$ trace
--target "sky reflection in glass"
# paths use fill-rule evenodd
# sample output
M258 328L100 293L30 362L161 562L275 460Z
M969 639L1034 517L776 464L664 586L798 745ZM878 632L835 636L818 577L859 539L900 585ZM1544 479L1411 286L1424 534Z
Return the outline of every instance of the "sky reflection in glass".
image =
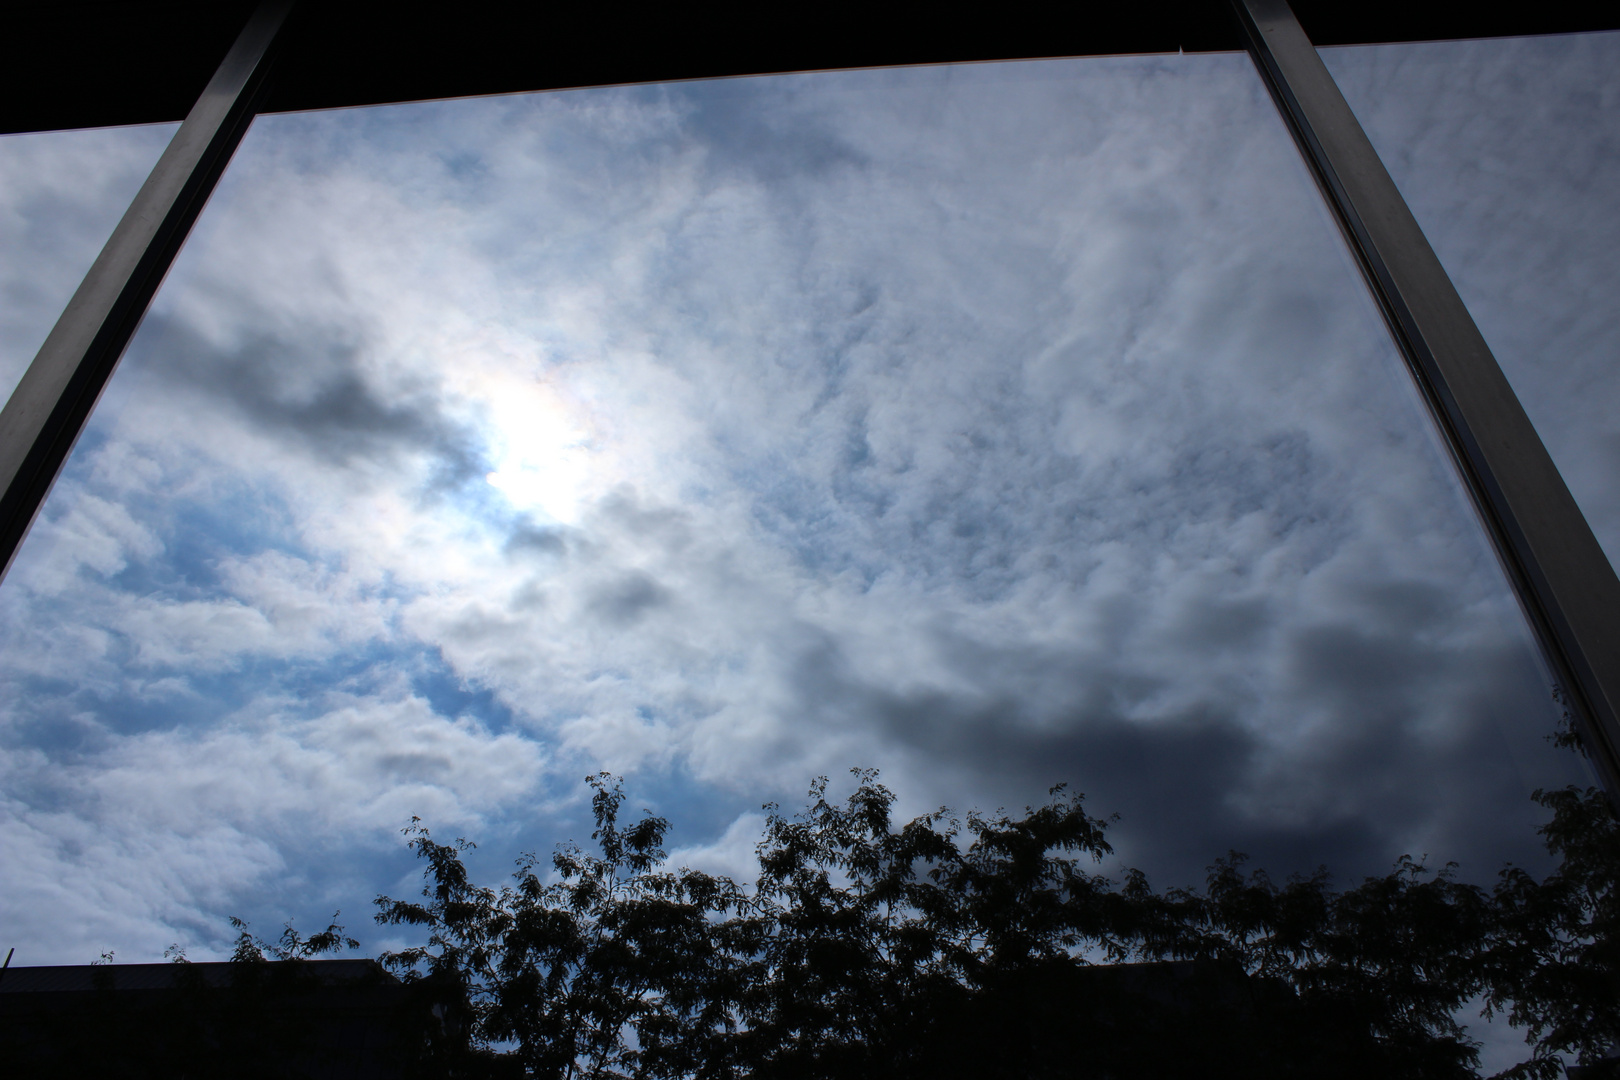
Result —
M164 125L0 136L0 394L9 396L178 125Z
M182 939L198 957L223 943L225 914L311 925L337 907L373 943L363 904L415 875L395 832L414 813L444 833L483 838L491 879L517 849L584 837L581 775L602 767L629 774L633 800L676 819L677 860L743 872L768 798L793 804L814 774L879 766L908 811L1032 802L1064 780L1121 820L1115 846L1161 885L1196 882L1210 859L1236 847L1280 875L1325 863L1350 880L1412 851L1488 880L1503 860L1537 862L1530 789L1582 776L1542 740L1556 717L1513 604L1369 301L1245 56L1130 58L815 75L522 96L259 119L163 290L0 595L0 678L5 679L5 919L55 960L81 962L112 943L130 960Z
M1321 53L1454 281L1612 562L1620 562L1620 307L1614 300L1620 293L1620 33L1591 34L1326 49Z

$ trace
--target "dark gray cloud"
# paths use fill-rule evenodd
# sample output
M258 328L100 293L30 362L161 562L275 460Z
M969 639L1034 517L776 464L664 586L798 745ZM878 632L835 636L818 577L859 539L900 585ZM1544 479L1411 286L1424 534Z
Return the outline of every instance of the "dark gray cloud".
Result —
M486 472L475 432L444 414L432 384L380 390L366 376L358 355L367 345L351 340L344 329L311 327L295 338L266 329L251 330L227 346L216 344L176 317L156 313L148 319L126 362L127 378L155 380L154 393L206 399L200 407L212 410L222 406L241 422L326 465L349 466L364 462L391 464L403 456L432 457L436 486L457 486Z
M1574 762L1541 741L1546 704L1524 677L1525 656L1413 649L1411 639L1387 627L1375 638L1365 628L1324 627L1292 636L1299 721L1322 709L1331 718L1299 752L1282 754L1241 715L1221 712L1216 702L1143 721L1139 709L1171 678L1148 657L1133 672L1130 658L1110 663L1067 652L957 641L950 652L953 667L973 689L904 693L860 680L834 642L825 641L799 656L793 674L805 718L818 729L879 732L875 758L909 758L905 777L932 797L1016 807L1037 798L1052 784L1065 783L1086 794L1093 813L1122 815L1115 831L1123 861L1148 869L1160 884L1195 883L1212 858L1237 849L1280 875L1326 865L1345 882L1385 871L1397 853L1459 863L1466 879L1489 882L1506 861L1540 868L1546 857L1532 831L1540 812L1530 803L1525 768L1551 782L1582 779ZM1435 694L1434 682L1452 677L1475 683L1462 694ZM1432 728L1436 709L1454 712L1439 738Z
M590 607L599 617L613 627L624 628L634 624L651 611L669 605L671 598L669 590L645 573L630 572L594 592L590 600Z
M525 521L514 527L505 541L504 550L513 555L561 556L568 551L567 533L563 530L555 527L548 527Z

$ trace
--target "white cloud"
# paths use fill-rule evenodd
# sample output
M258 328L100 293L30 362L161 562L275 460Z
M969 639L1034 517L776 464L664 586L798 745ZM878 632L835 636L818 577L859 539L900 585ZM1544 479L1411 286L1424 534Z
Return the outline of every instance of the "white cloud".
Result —
M669 852L668 863L671 867L684 867L717 876L724 876L746 886L753 884L760 870L755 850L763 835L766 823L765 815L758 813L746 813L733 820L718 838L709 843L673 849Z
M181 932L217 943L224 929L221 904L252 904L245 894L306 876L298 862L361 842L374 850L415 813L446 827L477 826L489 813L533 795L546 763L535 744L512 733L494 734L475 719L441 717L422 699L397 693L361 697L329 692L313 716L291 701L278 710L267 702L202 732L158 731L110 739L98 752L67 762L36 752L11 752L4 765L4 857L11 886L0 897L0 917L34 948L27 962L84 962L111 940L131 953L155 955ZM363 920L365 895L356 897L351 917Z

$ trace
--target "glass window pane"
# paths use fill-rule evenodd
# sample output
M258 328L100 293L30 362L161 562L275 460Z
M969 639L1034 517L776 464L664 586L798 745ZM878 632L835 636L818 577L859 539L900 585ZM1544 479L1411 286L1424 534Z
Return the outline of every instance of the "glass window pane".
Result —
M0 136L0 398L10 394L178 126L164 125Z
M335 908L369 941L366 900L411 889L396 831L410 817L485 841L480 869L497 880L512 853L587 834L581 775L603 768L627 774L633 799L674 819L677 858L745 874L766 798L796 806L813 775L877 766L905 811L1026 805L1068 781L1097 813L1119 811L1118 856L1162 886L1198 883L1210 861L1235 847L1280 877L1324 864L1349 883L1409 852L1489 882L1504 859L1541 867L1530 790L1582 776L1575 762L1543 741L1557 717L1513 602L1356 273L1246 56L1202 55L872 71L469 100L259 119L203 217L0 595L12 856L3 896L16 924L69 960L118 941L152 956L176 937L218 951L226 913L312 924Z
M1620 309L1613 300L1620 290L1620 33L1590 34L1324 49L1325 60L1465 300L1612 562L1620 557Z

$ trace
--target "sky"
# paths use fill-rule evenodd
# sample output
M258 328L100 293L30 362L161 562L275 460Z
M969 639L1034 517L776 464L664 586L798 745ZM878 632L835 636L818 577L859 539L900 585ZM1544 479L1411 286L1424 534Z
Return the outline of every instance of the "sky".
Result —
M339 919L374 949L405 941L370 924L371 898L413 894L419 874L398 833L415 814L439 836L476 838L475 872L498 883L519 852L588 837L587 773L622 774L631 803L672 819L673 861L746 876L767 801L797 807L814 776L877 767L907 816L940 806L1021 809L1066 782L1114 824L1115 868L1139 865L1157 886L1193 885L1229 849L1280 876L1325 865L1347 885L1409 853L1486 883L1506 861L1543 869L1531 789L1589 780L1579 761L1544 741L1559 716L1520 615L1351 261L1246 56L1203 54L817 74L538 94L258 118L205 210L0 591L0 923L23 964L153 960L175 942L199 960L228 952L231 914L267 933ZM1329 51L1328 58L1612 554L1620 548L1617 280L1620 34ZM0 138L0 386L13 384L173 129L157 127Z

